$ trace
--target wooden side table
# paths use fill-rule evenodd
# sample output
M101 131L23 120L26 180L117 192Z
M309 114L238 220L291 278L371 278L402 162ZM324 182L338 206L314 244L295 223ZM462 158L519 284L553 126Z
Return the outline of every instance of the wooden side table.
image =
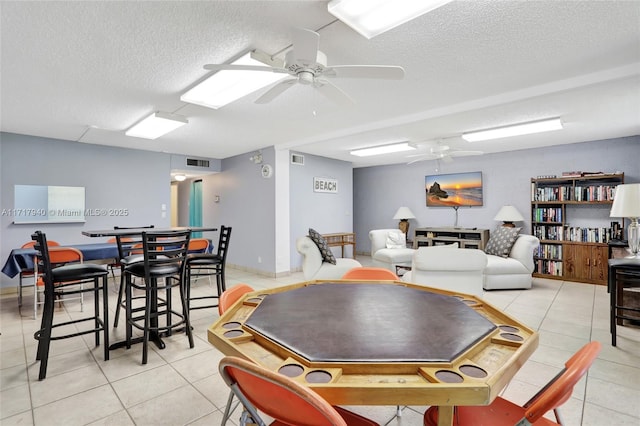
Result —
M344 258L344 250L345 246L349 245L353 246L352 251L352 256L355 260L356 254L356 237L355 233L333 233L331 234L323 234L322 236L327 242L328 246L332 247L337 246L341 246L342 256L340 257Z

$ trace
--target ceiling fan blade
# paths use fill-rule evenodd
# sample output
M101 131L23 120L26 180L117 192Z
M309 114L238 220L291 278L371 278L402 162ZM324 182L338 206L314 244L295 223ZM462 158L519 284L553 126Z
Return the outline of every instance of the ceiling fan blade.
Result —
M405 73L403 68L399 66L375 65L338 65L329 67L325 70L324 75L342 78L362 78L381 79L400 80L404 78Z
M471 156L482 155L485 153L481 151L465 151L459 150L461 151L451 151L448 155L460 157L465 156Z
M268 66L250 65L244 65L222 64L206 64L203 68L208 70L215 71L227 70L236 71L264 71L278 73L288 73L288 70L281 68L272 67Z
M321 79L316 79L313 85L319 92L332 101L338 104L346 105L356 103L353 99L340 89L327 80Z
M265 104L270 102L285 91L290 88L296 83L297 79L295 78L290 78L279 82L273 86L262 95L253 102L259 104Z
M319 34L311 30L299 28L294 28L292 32L293 40L293 49L296 59L310 61L311 63L316 62L318 50L319 50Z

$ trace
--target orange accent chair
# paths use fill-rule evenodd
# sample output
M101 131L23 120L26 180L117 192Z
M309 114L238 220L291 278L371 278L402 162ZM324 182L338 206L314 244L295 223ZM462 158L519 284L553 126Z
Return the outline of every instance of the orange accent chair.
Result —
M264 421L260 418L257 409L274 419L270 426L302 425L309 426L373 426L378 424L357 414L342 408L332 406L318 394L309 388L281 374L273 372L243 359L235 357L227 356L220 361L219 367L220 375L245 407L240 424L254 423L260 425L265 425Z
M21 307L22 305L22 288L24 287L23 282L23 278L34 278L34 269L25 269L20 271L19 275L18 298L18 306ZM35 243L34 240L26 243L21 246L22 249L29 249L34 247ZM48 247L56 247L61 245L58 242L51 240L47 242ZM34 304L34 319L37 319L37 308ZM34 295L37 291L37 288L34 288ZM28 285L25 287L31 287L34 285Z
M399 277L394 273L388 269L380 267L355 267L346 272L342 277L342 279L350 279L373 280L399 280Z
M223 292L220 298L218 309L220 315L223 315L226 310L232 306L236 302L245 294L255 291L252 287L244 283L240 283Z
M220 316L221 316L244 295L254 291L252 287L244 283L240 283L223 292L219 299L218 310ZM222 424L226 424L226 422L237 406L237 404L232 407L234 397L234 393L231 391L226 405Z
M563 425L558 408L570 398L575 385L586 373L601 350L601 342L594 341L585 345L565 363L565 368L526 403L522 407L498 396L489 406L470 406L456 407L454 413L454 425L493 426L532 425L540 426ZM424 413L424 426L436 426L438 419L438 407L431 407ZM553 410L556 418L556 422L543 417L547 412Z

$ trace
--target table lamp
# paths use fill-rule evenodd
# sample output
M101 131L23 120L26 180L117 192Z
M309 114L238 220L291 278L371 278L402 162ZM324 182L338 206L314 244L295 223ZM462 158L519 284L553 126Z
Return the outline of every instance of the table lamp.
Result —
M627 237L630 251L633 258L639 258L638 253L640 249L640 227L638 223L638 217L640 217L640 182L633 184L622 184L617 186L612 207L610 213L610 217L614 217L629 218L631 222L628 227L628 232Z
M408 239L409 224L408 219L415 219L415 216L408 207L403 207L399 208L393 217L393 219L399 219L400 221L398 227L405 235Z
M523 221L524 219L523 217L515 207L510 205L506 205L502 207L494 218L494 220L503 221L503 227L515 227L514 222L519 221Z

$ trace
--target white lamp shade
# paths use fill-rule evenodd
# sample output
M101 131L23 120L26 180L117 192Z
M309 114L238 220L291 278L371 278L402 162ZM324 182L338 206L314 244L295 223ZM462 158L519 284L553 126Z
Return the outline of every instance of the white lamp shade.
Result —
M393 219L397 219L401 220L404 219L415 219L415 216L408 207L403 206L398 209L393 218Z
M640 217L640 183L633 184L622 184L617 186L612 207L610 213L610 217L616 217L627 218Z
M502 207L494 218L494 220L498 221L509 222L523 221L524 219L523 217L515 207L510 205L507 205Z

